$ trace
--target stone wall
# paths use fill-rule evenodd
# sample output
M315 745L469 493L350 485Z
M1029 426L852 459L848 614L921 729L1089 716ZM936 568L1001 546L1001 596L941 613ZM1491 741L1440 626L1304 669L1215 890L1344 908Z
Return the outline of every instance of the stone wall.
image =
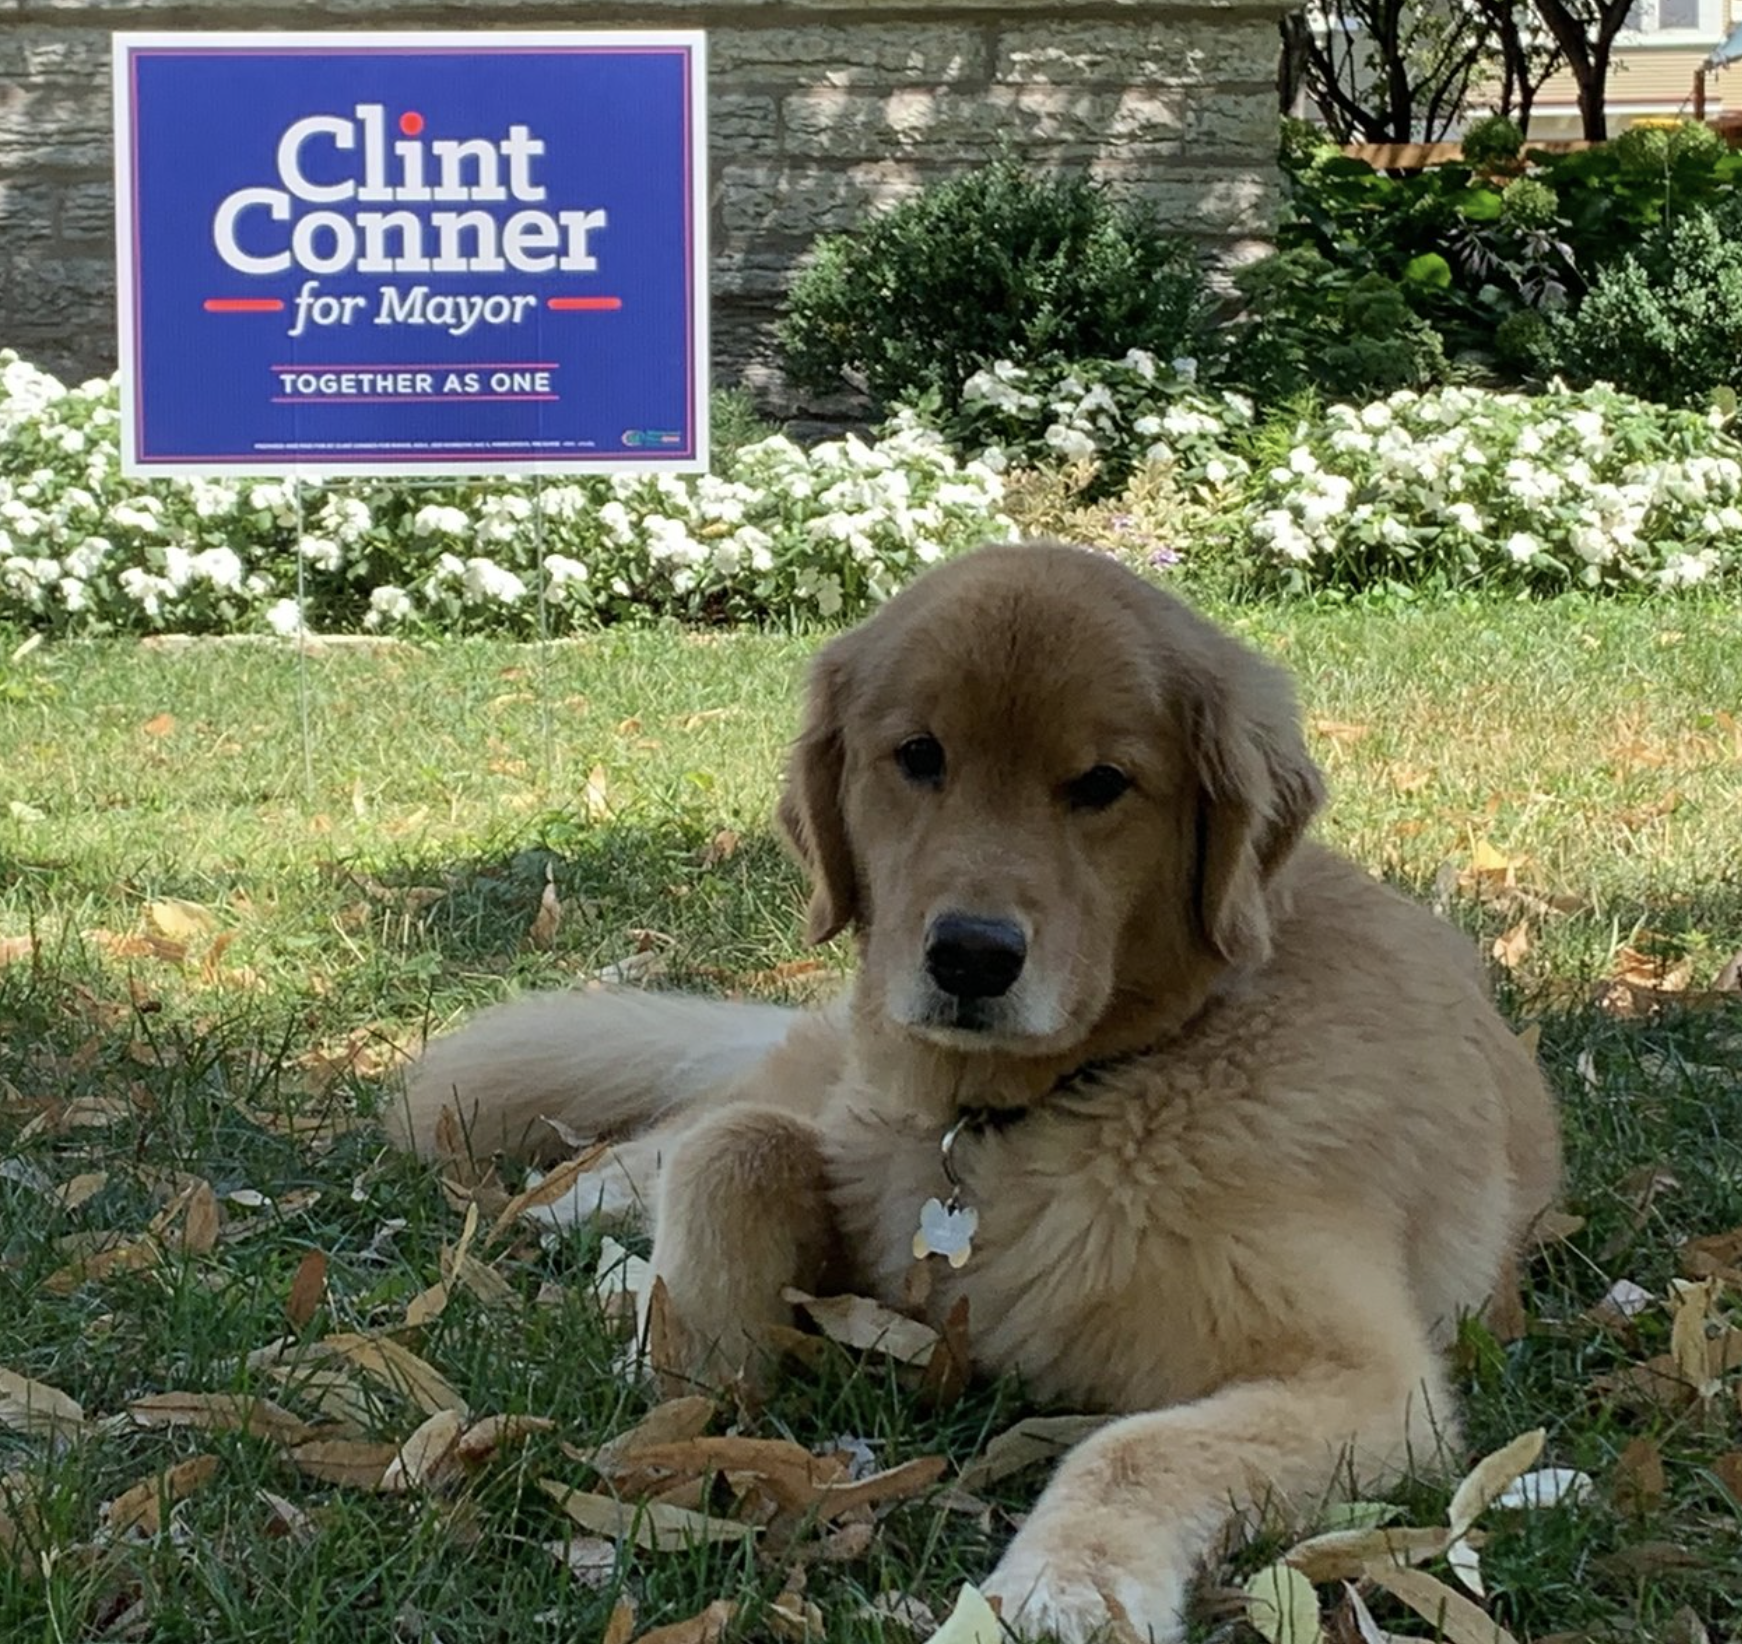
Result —
M1275 207L1275 25L1288 0L616 0L204 0L0 0L0 343L72 379L112 370L115 360L109 60L111 29L422 27L705 27L709 32L715 382L748 384L771 410L796 410L778 375L770 327L790 273L816 233L852 226L868 209L985 158L1006 138L1037 164L1090 171L1153 202L1160 218L1225 253L1263 236Z

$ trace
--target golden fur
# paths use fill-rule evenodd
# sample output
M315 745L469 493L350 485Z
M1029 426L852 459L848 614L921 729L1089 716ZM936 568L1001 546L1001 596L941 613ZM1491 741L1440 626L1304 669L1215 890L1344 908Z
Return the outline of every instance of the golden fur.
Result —
M1346 1466L1365 1479L1434 1455L1453 1425L1440 1353L1459 1315L1482 1306L1559 1179L1557 1120L1534 1063L1489 1003L1474 951L1455 931L1302 835L1323 794L1283 675L1174 599L1098 554L1037 545L987 549L929 573L819 655L779 817L812 879L811 940L852 928L860 962L849 997L821 1013L627 992L539 997L491 1009L430 1049L409 1080L401 1137L430 1152L441 1107L459 1111L475 1146L527 1149L539 1115L622 1140L609 1164L575 1192L570 1208L654 1206L655 1254L698 1376L718 1378L752 1364L759 1327L788 1318L782 1288L848 1287L902 1306L922 1202L946 1194L939 1140L964 1109L1013 1110L968 1129L954 1155L980 1228L959 1271L936 1259L927 1310L938 1318L965 1295L977 1369L1020 1373L1038 1398L1124 1416L1070 1453L986 1585L1020 1633L1084 1639L1121 1610L1142 1635L1175 1640L1187 1581L1237 1513L1273 1495L1310 1503ZM941 983L936 944L949 915L992 921L1025 950L1014 982L961 997ZM905 771L895 750L934 737L944 769ZM1133 782L1105 803L1079 779L1103 765Z

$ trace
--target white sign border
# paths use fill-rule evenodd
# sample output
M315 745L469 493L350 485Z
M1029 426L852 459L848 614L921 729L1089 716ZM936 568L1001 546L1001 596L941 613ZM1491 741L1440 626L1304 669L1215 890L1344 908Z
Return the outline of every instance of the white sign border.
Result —
M283 478L312 481L513 476L577 478L623 474L697 474L709 471L711 382L707 43L705 30L596 30L116 31L111 34L113 103L118 358L120 391L121 473L130 478L176 477ZM186 51L365 49L583 49L629 46L684 48L690 52L689 116L691 124L690 234L696 449L685 458L488 459L433 459L421 462L370 461L328 465L318 458L262 461L140 460L136 448L136 420L141 412L135 350L137 342L131 63L135 51L167 48Z

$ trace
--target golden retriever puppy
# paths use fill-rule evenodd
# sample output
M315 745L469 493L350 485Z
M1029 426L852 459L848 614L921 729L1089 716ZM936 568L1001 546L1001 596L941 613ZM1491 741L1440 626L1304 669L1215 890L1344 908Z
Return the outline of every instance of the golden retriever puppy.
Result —
M1303 836L1323 794L1284 675L1170 596L1105 557L1060 545L991 547L928 573L819 655L778 816L813 881L808 938L852 930L858 970L847 998L821 1013L633 992L546 996L494 1008L431 1048L410 1077L400 1135L429 1152L446 1105L480 1148L524 1147L540 1114L622 1143L575 1205L651 1204L655 1253L698 1377L722 1378L752 1362L760 1329L788 1318L783 1288L850 1287L901 1307L916 1260L933 1268L926 1309L937 1319L966 1296L977 1369L1018 1373L1038 1399L1123 1415L1070 1453L985 1586L1019 1634L1082 1640L1121 1613L1146 1637L1176 1640L1188 1580L1241 1512L1273 1498L1309 1507L1341 1477L1373 1478L1433 1457L1454 1427L1441 1350L1461 1313L1480 1308L1558 1183L1557 1120L1534 1063L1489 1003L1474 950L1458 933Z

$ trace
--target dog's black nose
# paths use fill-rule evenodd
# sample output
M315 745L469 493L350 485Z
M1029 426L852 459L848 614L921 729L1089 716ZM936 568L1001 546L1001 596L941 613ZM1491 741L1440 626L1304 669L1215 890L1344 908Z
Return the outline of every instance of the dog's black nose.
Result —
M959 999L981 999L1002 996L1016 982L1026 959L1026 941L1020 928L1011 921L951 913L940 916L931 927L926 946L926 964L931 977L942 990Z

